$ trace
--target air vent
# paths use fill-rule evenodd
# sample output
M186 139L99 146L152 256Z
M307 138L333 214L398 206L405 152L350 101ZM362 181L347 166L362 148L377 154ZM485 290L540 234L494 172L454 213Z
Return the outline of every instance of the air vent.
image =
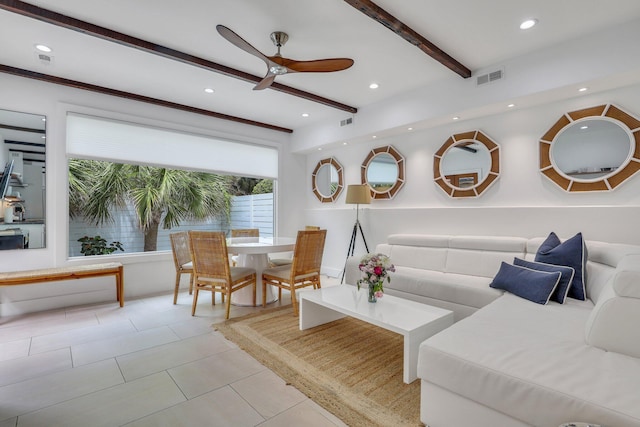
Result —
M35 55L36 59L40 64L45 65L50 65L53 63L54 57L43 53L35 52Z
M476 82L477 86L478 86L494 82L503 79L504 75L504 71L501 69L494 71L478 76L477 75Z
M348 118L346 119L345 119L340 122L340 126L342 127L343 126L349 125L353 123L353 118Z

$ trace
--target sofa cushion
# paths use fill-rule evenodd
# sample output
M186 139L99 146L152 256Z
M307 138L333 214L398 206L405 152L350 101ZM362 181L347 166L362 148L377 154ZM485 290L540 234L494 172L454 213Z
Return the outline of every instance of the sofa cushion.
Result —
M491 283L489 287L505 290L513 294L533 302L540 304L547 304L552 294L558 286L562 274L558 271L554 272L540 271L524 267L508 264L503 262L498 272Z
M597 303L590 315L585 327L585 338L587 343L605 350L625 354L633 357L640 358L640 330L637 326L640 322L640 255L630 255L621 261L615 274L603 290Z
M502 295L502 291L489 287L490 278L447 273L437 271L417 269L403 266L396 266L396 272L390 274L391 282L384 285L386 289L394 289L409 294L445 301L477 308L483 307Z
M391 245L391 249L389 255L392 261L396 266L400 265L415 268L430 270L444 271L447 253L447 249L434 247L425 247L407 246Z
M526 239L514 237L457 236L453 236L450 240L444 272L493 278L500 267L501 262L510 262L516 256L520 257L524 256Z
M535 261L551 264L573 267L575 271L574 278L568 292L568 296L579 300L586 300L586 289L585 284L587 280L587 273L586 266L588 254L586 246L581 233L576 234L575 236L562 242L553 231L552 231L539 248L536 254Z
M586 344L583 338L584 325L593 307L592 302L569 299L563 306L552 301L546 305L533 304L507 293L494 302L422 343L418 363L418 377L531 425L556 426L571 420L586 420L598 424L616 426L640 426L640 408L637 391L640 380L640 359L602 350Z
M561 272L560 282L558 284L551 297L555 301L561 304L565 301L567 294L575 273L574 269L570 267L553 265L552 264L540 263L524 260L516 257L514 260L513 265L525 267L535 270L549 272Z

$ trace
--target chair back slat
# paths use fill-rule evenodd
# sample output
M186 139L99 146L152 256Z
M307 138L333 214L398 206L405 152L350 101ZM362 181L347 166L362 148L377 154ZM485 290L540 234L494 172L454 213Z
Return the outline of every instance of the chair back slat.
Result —
M232 229L231 232L231 237L259 237L259 229Z
M294 252L293 260L291 269L293 277L314 273L320 273L321 266L326 235L326 230L302 230L298 232Z
M189 231L190 246L193 260L193 264L196 281L202 278L217 280L230 281L230 268L228 260L228 254L225 235L223 232L205 231Z
M189 244L189 237L188 232L184 231L185 232L176 232L170 234L170 238L174 262L175 263L176 271L180 270L181 266L188 263L192 260Z

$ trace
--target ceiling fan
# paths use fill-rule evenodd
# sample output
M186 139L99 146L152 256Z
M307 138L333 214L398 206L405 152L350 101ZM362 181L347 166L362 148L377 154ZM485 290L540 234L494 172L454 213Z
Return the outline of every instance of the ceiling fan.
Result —
M278 31L271 33L271 40L277 48L277 53L272 56L267 56L263 54L230 29L222 25L217 25L216 28L219 34L235 46L263 60L267 66L267 73L263 79L254 87L254 90L261 90L267 88L273 83L276 76L296 72L331 72L344 70L352 66L354 61L348 58L337 58L302 61L295 60L281 56L280 49L288 41L288 34Z

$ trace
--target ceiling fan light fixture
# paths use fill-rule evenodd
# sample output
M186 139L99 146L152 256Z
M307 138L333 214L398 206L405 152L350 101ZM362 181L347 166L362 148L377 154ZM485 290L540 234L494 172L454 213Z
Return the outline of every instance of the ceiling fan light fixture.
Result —
M369 86L370 89L376 89L380 86L376 83L371 83Z
M286 74L288 70L287 69L285 66L279 65L274 65L270 67L269 68L269 73L275 75L282 75Z

